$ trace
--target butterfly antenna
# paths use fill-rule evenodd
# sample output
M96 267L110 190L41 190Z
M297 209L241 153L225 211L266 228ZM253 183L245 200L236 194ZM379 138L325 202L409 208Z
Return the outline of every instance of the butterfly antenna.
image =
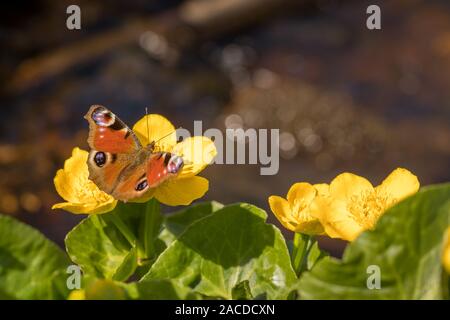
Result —
M175 132L177 132L175 131L182 128L181 126L176 129L170 132L162 137L155 141L153 142L155 143L160 141L164 139L169 136Z
M150 138L149 131L149 120L148 113L148 109L146 106L145 111L146 117L147 133L147 140L148 142Z

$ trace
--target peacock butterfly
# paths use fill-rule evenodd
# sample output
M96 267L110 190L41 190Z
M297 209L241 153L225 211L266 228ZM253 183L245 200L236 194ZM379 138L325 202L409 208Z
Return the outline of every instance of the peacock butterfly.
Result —
M85 116L89 123L89 132L88 143L91 148L87 162L89 171L89 178L103 191L122 201L127 201L143 197L150 189L156 187L165 181L177 175L181 170L184 164L182 157L166 152L155 151L155 140L146 146L142 146L134 132L114 114L104 106L98 105L92 105Z

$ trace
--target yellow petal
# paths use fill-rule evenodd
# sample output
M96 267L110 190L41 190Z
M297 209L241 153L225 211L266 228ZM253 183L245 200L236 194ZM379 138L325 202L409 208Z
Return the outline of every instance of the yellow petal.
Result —
M446 243L444 246L444 250L442 259L444 268L449 275L450 273L450 226L447 230L446 235Z
M169 180L164 183L156 188L154 196L157 200L164 204L171 206L185 205L189 205L193 201L203 196L207 192L209 184L208 180L202 177L196 176L192 176L192 177Z
M377 190L382 190L388 194L398 202L404 198L415 193L419 190L420 184L417 177L409 171L405 169L401 168L397 168L383 181L381 185L377 187Z
M271 210L282 225L289 230L294 231L296 226L291 223L291 211L290 206L287 200L281 197L277 196L270 196L268 200Z
M77 147L73 149L71 157L65 161L64 165L64 169L59 169L54 179L55 188L60 196L67 201L73 201L75 202L79 200L77 194L76 190L80 188L80 184L88 178L88 170L86 162L88 158L88 152Z
M70 175L66 174L63 169L59 169L56 174L54 178L54 182L55 188L57 192L64 200L69 201L77 201L76 193Z
M85 291L81 289L77 290L75 290L71 291L68 297L68 300L86 300L86 298Z
M76 203L66 202L54 204L51 209L62 209L69 212L76 214L99 214L106 213L113 210L117 206L117 201L112 198L109 201L101 203Z
M314 184L313 186L317 191L317 195L322 196L328 196L329 194L329 185L324 183L320 183L322 184Z
M355 196L359 196L362 194L373 191L373 187L371 183L366 179L357 175L350 173L342 173L333 180L330 185L330 196L337 199L342 199L349 200Z
M296 183L292 185L288 192L287 197L287 201L292 205L293 205L295 200L300 198L303 202L308 204L312 202L312 201L316 195L317 191L316 190L311 184L303 182L299 183Z
M184 165L182 170L179 174L179 178L189 177L193 176L197 174L204 169L207 165L211 163L215 156L216 156L217 152L214 142L210 139L206 137L200 136L193 137L189 137L183 141L175 145L171 151L173 153L178 155L182 157L185 164Z
M157 114L150 114L143 117L134 125L133 130L143 146L146 146L152 142L156 142L155 146L158 151L164 150L165 151L170 150L176 143L176 133L175 128L169 120L162 116Z
M333 202L331 210L328 213L326 226L324 227L327 233L344 240L351 241L355 240L364 229L353 219L351 214L345 209L345 204L338 201Z
M349 241L353 241L363 230L352 218L351 214L347 210L345 201L333 199L325 197L316 197L310 207L311 215L319 220L328 236L332 238L338 238Z
M115 206L117 202L113 197L100 190L92 181L88 179L88 168L87 164L88 152L74 147L71 157L65 161L64 168L57 171L54 181L55 187L58 193L67 202L55 204L51 209L63 209L70 212L78 214L95 214L104 213L112 210Z

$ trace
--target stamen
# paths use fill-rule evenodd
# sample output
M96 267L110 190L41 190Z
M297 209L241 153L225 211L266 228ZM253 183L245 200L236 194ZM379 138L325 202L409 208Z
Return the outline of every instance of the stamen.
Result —
M372 229L380 216L394 203L395 203L395 199L391 198L388 194L380 191L372 190L374 191L367 191L359 195L356 195L351 198L347 207L347 208L354 218L357 223L362 227L366 229Z

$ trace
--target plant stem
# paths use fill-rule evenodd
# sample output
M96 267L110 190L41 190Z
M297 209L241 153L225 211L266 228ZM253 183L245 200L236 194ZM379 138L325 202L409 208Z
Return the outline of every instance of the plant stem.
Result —
M309 253L316 241L312 236L300 233L295 233L293 243L292 262L294 270L299 277L302 272L307 269L307 262Z
M110 215L112 221L117 228L127 240L130 244L133 247L137 247L138 251L140 251L141 247L141 246L138 240L134 234L124 222L116 212L115 212Z
M153 198L147 204L144 216L144 227L143 238L145 258L147 259L151 258L154 254L156 250L154 243L160 227L162 221L162 217L160 213L160 205L158 201Z

